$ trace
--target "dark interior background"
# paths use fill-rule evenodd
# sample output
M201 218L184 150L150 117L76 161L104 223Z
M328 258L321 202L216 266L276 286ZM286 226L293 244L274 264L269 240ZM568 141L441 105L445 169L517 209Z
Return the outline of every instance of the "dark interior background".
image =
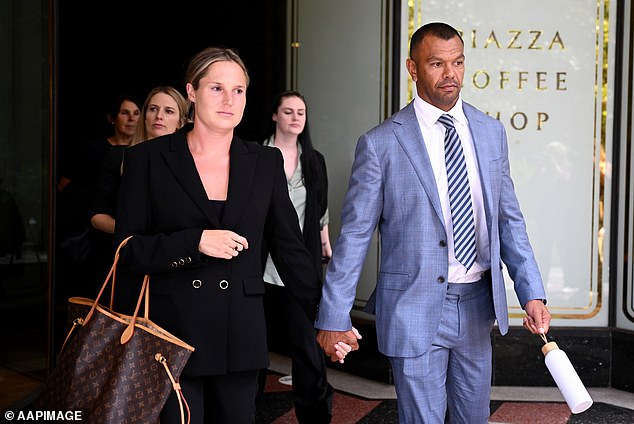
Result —
M286 2L281 0L235 1L178 1L167 8L163 4L148 0L133 1L111 0L99 2L57 2L57 46L59 53L56 66L58 90L57 120L58 124L58 159L62 164L78 159L74 157L78 144L90 139L108 136L111 129L106 120L107 107L111 99L121 92L133 94L142 102L149 91L157 85L171 85L186 95L183 80L184 69L189 59L200 50L212 45L236 48L249 70L251 82L247 94L247 104L243 121L236 130L237 135L250 140L260 137L270 121L269 109L273 96L285 89L286 13Z
M54 38L55 42L54 83L55 89L53 119L56 125L53 170L53 178L56 183L62 175L74 178L73 170L86 161L86 145L92 140L111 136L112 126L106 121L109 103L120 93L132 94L142 103L150 90L159 85L172 85L186 96L183 80L184 70L190 58L202 49L212 45L235 48L247 66L250 78L245 115L235 134L247 140L260 139L270 124L270 105L274 96L285 89L286 37L286 0L233 1L179 1L166 8L160 2L111 0L92 2L54 2ZM54 277L53 352L58 352L65 334L67 297L79 295L93 297L87 277L94 275L95 265L89 260L75 261L60 253L54 261ZM56 192L53 201L55 213L53 220L55 246L83 230L89 195L76 184Z

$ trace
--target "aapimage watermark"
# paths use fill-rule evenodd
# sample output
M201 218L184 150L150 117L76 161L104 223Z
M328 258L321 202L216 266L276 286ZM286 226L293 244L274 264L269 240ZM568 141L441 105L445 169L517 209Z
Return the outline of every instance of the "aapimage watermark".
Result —
M8 421L62 421L82 421L82 411L65 411L43 410L33 410L29 411L6 411L4 414L4 418Z

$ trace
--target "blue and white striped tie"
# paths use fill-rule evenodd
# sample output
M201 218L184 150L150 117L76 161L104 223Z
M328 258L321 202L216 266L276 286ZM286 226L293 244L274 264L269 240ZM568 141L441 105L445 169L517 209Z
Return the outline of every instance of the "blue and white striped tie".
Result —
M455 258L469 270L476 259L475 229L470 189L465 159L460 139L453 124L452 116L444 114L437 120L446 127L445 138L445 155L448 183L448 191L450 203L452 220Z

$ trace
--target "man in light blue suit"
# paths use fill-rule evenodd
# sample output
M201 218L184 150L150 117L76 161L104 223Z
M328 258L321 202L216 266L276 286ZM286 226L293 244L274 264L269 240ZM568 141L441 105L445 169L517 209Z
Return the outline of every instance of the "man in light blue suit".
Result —
M503 125L462 100L460 93L464 72L464 45L459 33L445 23L430 23L418 29L411 39L407 69L417 87L417 95L412 102L381 124L360 137L342 213L342 227L326 275L316 324L319 343L333 360L338 360L334 346L341 340L358 349L350 315L358 281L373 233L378 225L381 256L378 280L368 305L375 314L379 350L390 359L398 400L399 420L403 423L446 423L485 424L489 415L492 350L490 336L495 319L502 334L508 331L508 312L502 266L506 266L514 284L515 292L525 312L524 327L534 334L545 334L549 329L550 315L545 305L546 296L510 174L506 134Z

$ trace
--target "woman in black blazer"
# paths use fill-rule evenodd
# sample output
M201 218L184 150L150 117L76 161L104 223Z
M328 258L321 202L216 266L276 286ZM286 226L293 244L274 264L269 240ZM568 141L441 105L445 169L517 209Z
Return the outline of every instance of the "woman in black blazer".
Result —
M117 206L116 240L120 241L130 235L134 236L121 251L120 268L137 275L150 274L151 320L196 348L179 380L191 411L192 423L250 423L254 421L258 370L268 365L263 304L263 247L265 242L282 277L310 320L314 320L320 293L320 277L303 242L296 215L287 192L282 156L277 150L242 141L232 133L240 121L245 107L248 75L244 64L233 50L210 47L197 54L191 61L185 75L187 94L192 105L193 122L175 133L133 147L127 152ZM172 395L161 415L161 423L169 422L179 417L177 400Z

